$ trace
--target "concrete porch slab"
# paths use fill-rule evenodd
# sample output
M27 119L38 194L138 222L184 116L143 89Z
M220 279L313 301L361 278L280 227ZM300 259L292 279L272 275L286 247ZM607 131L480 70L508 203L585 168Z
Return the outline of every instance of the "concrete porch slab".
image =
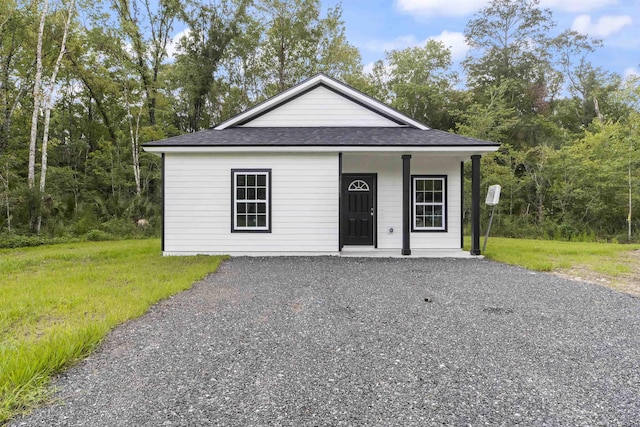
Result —
M341 257L377 258L454 258L477 259L484 259L483 255L477 256L471 255L468 251L452 249L412 249L411 255L401 255L401 249L382 249L370 247L356 246L345 246L340 253Z

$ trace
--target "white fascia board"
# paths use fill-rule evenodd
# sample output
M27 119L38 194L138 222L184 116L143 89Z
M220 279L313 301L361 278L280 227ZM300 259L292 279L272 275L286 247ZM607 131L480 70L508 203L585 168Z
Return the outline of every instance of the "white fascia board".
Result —
M222 130L234 126L247 120L286 101L311 87L321 83L347 96L356 100L372 109L395 119L408 125L423 130L429 130L428 127L412 119L376 100L360 92L322 74L320 74L279 94L222 123L213 129Z
M260 147L252 146L248 147L234 146L189 146L185 147L169 146L151 146L147 147L143 147L145 151L156 154L165 153L176 153L189 154L204 153L208 154L217 153L251 153L262 154L285 153L361 153L436 153L444 155L457 154L469 155L490 153L498 150L500 146L382 146L311 146L307 147L295 146L272 146Z

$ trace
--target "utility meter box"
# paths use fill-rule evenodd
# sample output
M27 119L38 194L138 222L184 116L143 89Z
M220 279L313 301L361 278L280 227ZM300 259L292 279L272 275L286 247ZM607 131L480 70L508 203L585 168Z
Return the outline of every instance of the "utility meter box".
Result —
M488 188L485 204L489 206L495 206L498 204L500 197L501 190L501 186L499 185L493 185Z

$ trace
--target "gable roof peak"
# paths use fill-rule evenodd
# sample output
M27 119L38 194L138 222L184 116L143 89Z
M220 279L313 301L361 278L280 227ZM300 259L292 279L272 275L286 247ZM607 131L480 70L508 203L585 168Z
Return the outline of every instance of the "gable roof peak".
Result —
M333 78L323 73L319 73L280 93L217 125L214 129L219 130L242 125L263 114L276 108L294 98L312 90L319 86L324 86L352 101L368 109L392 120L402 125L423 130L428 130L429 128L421 123L412 119L380 101L373 98L344 83Z

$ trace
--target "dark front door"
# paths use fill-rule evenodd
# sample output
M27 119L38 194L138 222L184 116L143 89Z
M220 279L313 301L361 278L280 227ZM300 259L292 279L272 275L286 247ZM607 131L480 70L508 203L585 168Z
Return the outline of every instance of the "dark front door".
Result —
M346 245L374 245L375 199L375 175L358 175L344 174L342 180L343 223L342 222L343 242Z

